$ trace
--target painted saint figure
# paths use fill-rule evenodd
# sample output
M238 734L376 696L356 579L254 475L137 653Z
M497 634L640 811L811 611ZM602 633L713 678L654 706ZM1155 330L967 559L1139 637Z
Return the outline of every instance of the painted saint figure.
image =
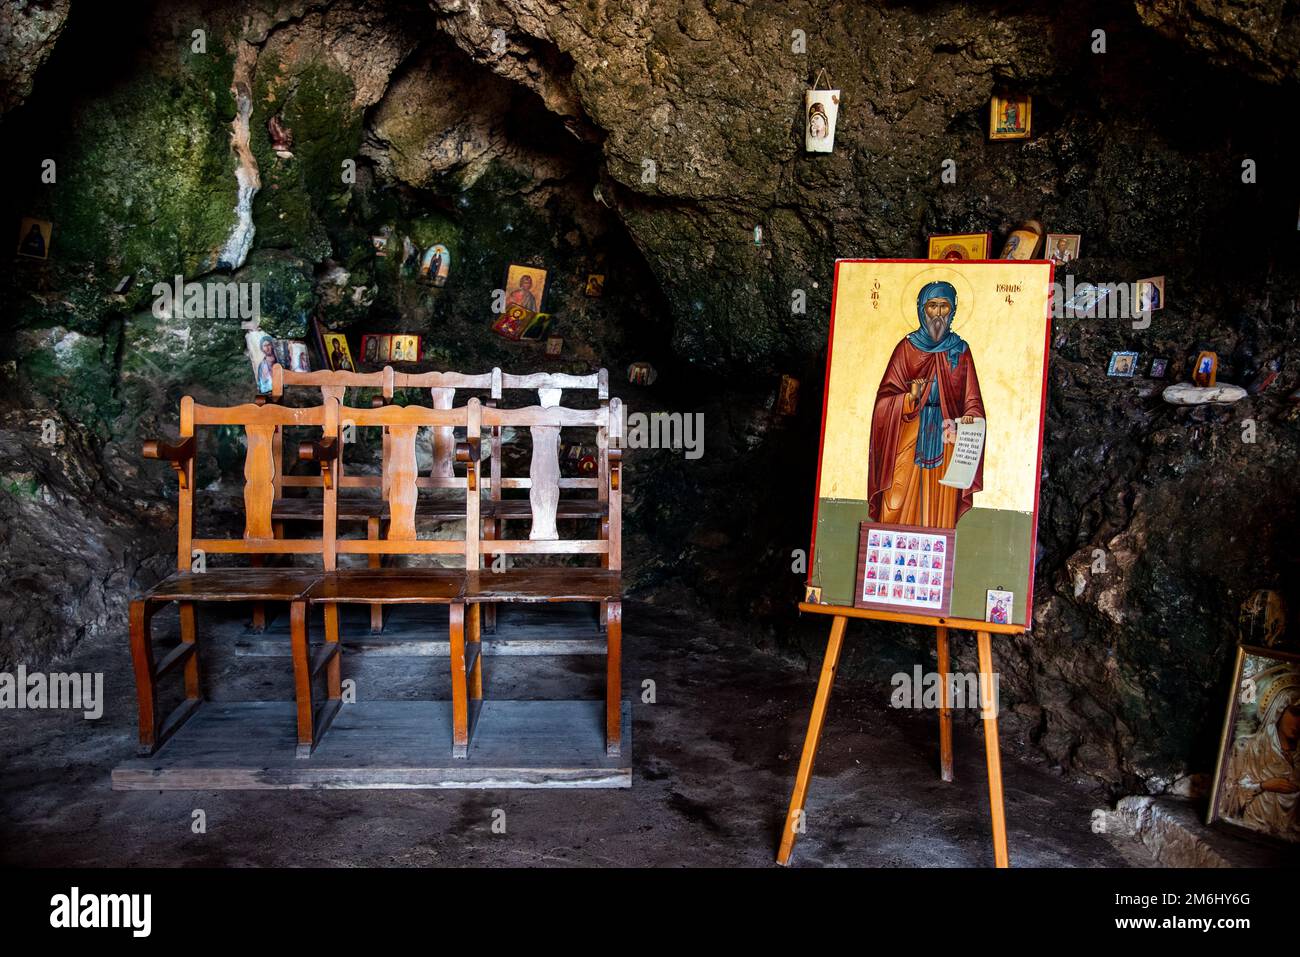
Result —
M973 503L974 495L982 489L983 449L970 488L959 489L939 484L953 455L957 420L967 424L986 417L974 362L968 344L950 328L958 311L957 292L949 282L932 282L920 289L917 299L918 328L897 343L876 394L872 423L868 473L869 518L876 522L952 529Z
M1292 678L1282 676L1261 696L1259 708L1262 718L1258 731L1239 739L1233 747L1227 771L1230 789L1225 796L1225 812L1256 830L1293 840L1300 839L1300 820L1297 816L1300 782L1300 689Z
M261 358L256 370L257 385L259 394L266 394L271 392L273 387L273 367L278 361L274 353L274 344L272 338L268 336L264 336L260 339L259 346L261 353Z
M506 305L518 305L529 311L537 311L536 297L532 291L533 281L530 275L525 274L520 279L518 288L509 292L506 301Z
M39 224L33 222L28 233L21 241L19 252L23 255L35 258L46 258L46 246L45 239Z

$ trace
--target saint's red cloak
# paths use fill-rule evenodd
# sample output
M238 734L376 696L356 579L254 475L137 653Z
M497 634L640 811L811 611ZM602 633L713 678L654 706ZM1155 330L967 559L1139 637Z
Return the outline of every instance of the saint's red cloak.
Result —
M962 353L954 369L946 352L928 353L916 348L905 337L898 344L892 354L877 392L872 421L868 484L869 518L878 520L881 498L891 486L910 381L917 378L937 379L939 384L939 402L944 420L967 416L986 418L976 371L969 346ZM973 481L968 489L958 490L957 519L973 506L974 493L982 491L983 448ZM923 403L929 391L928 384L922 395Z

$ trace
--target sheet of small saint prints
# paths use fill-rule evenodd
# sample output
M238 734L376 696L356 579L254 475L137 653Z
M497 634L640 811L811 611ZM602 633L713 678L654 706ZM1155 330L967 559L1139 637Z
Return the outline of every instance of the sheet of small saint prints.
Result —
M876 529L868 532L861 600L915 609L938 610L943 604L945 576L951 573L946 536Z

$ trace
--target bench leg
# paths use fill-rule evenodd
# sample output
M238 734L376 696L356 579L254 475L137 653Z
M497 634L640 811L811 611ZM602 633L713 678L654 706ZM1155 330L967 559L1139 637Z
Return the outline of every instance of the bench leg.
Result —
M373 634L382 632L384 623L383 605L378 603L370 605L370 628ZM367 519L367 539L376 542L380 537L380 517L372 516ZM374 569L381 568L383 556L376 554L368 555L368 567Z
M621 755L621 601L609 601L607 607L607 668L606 713L607 754L613 756Z
M497 630L497 607L495 603L488 603L482 613L482 629L490 634L495 634ZM486 541L496 540L501 537L500 528L501 523L493 519L483 521L482 539ZM497 556L488 556L489 562Z
M455 602L450 605L450 657L452 696L453 742L452 755L456 758L466 758L468 754L468 713L465 635L465 606L463 602Z
M306 603L301 600L290 604L291 650L295 683L295 698L297 717L297 758L309 758L315 745L311 681L311 674Z
M337 646L337 650L328 663L326 674L327 696L330 701L341 701L341 662L342 650L340 642L340 608L338 604L328 603L324 608L325 640L327 644Z
M184 681L186 698L191 701L196 701L202 698L200 682L199 659L197 645L197 635L196 604L192 602L180 602L178 606L180 622L181 643L192 647L184 666Z
M249 629L255 632L264 632L267 625L266 604L262 602L253 602ZM262 567L264 563L262 555L249 555L249 563L251 567Z
M130 645L137 690L139 730L139 752L142 756L152 754L157 747L158 727L156 692L155 667L151 636L151 622L155 609L149 602L141 600L130 603Z
M468 680L468 695L471 700L481 700L483 696L482 673L482 651L481 636L484 604L476 603L468 607L467 653L473 656L475 664L469 669Z

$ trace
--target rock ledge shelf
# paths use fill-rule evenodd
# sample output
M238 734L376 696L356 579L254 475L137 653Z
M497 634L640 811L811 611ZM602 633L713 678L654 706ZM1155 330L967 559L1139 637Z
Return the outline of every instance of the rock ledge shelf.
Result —
M1234 384L1221 383L1207 387L1201 387L1185 382L1168 386L1161 395L1164 401L1177 405L1192 406L1210 404L1232 404L1247 396L1247 390Z

